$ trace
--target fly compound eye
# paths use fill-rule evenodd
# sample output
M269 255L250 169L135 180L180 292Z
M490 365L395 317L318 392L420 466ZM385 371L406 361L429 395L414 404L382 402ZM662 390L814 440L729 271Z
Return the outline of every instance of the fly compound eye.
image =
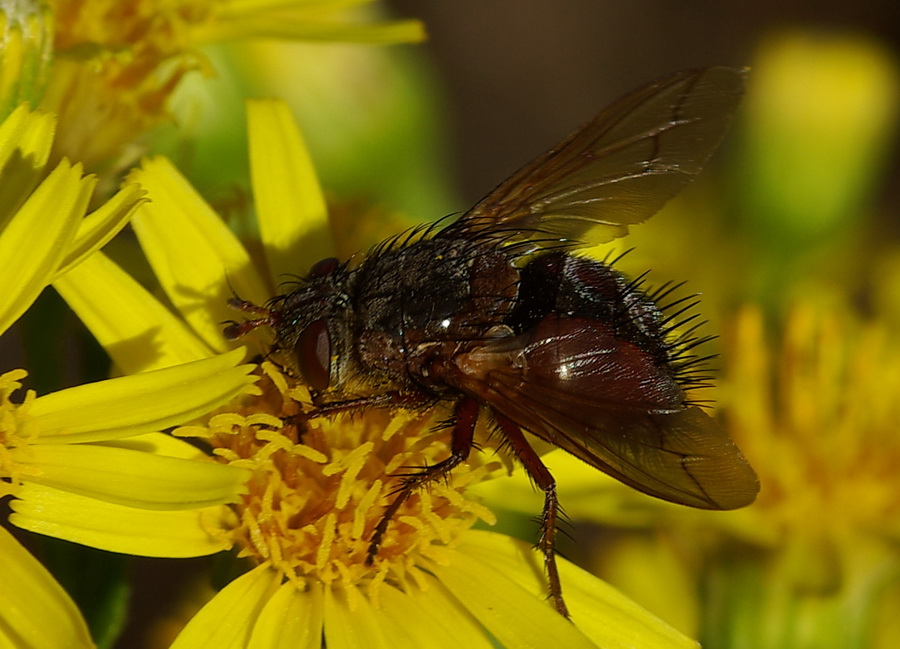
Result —
M331 348L326 319L320 319L313 322L302 331L295 346L295 354L299 370L305 382L316 391L322 391L328 388L330 381L331 357Z

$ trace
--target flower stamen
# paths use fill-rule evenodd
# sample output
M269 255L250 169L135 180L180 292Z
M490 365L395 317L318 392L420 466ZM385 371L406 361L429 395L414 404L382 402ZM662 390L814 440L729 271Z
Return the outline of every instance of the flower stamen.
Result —
M317 417L307 390L272 364L262 364L261 396L244 400L239 412L213 416L206 427L187 426L176 431L181 436L190 435L208 440L220 460L253 470L246 495L237 507L239 524L230 532L241 556L272 565L291 582L303 586L312 578L327 585L340 584L351 601L360 586L370 594L386 581L396 586L406 585L425 560L439 558L441 546L448 546L478 519L493 524L493 513L465 497L464 488L489 477L501 464L477 454L451 474L410 496L388 526L373 566L367 563L369 540L409 467L424 467L437 463L449 453L449 430L432 430L434 418L430 413L392 413L377 409L353 416Z

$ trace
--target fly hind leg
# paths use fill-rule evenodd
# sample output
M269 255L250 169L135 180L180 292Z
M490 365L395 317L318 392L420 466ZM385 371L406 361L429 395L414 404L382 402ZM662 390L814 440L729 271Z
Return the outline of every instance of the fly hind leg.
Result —
M540 525L540 534L537 547L543 554L545 569L548 577L550 596L558 612L565 617L570 617L563 598L555 551L555 542L560 513L560 509L556 489L556 481L522 433L521 429L514 421L493 410L494 417L511 449L534 482L546 495Z
M394 499L385 511L375 528L371 537L366 560L367 564L372 564L391 521L401 507L416 490L432 482L448 475L454 468L467 459L473 446L474 433L480 406L474 399L466 397L455 404L451 442L451 453L446 459L405 476L396 491Z

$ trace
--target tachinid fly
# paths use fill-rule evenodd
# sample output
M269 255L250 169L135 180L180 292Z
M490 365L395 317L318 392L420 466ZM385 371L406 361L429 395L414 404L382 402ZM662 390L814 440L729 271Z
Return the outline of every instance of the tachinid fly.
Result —
M567 615L554 555L558 504L555 481L523 434L524 429L646 494L692 507L726 510L750 504L759 490L755 473L721 427L689 398L685 390L700 380L690 338L673 334L673 315L608 264L572 254L577 249L626 235L629 226L644 221L694 178L718 145L744 90L744 73L725 67L674 73L624 96L551 150L519 170L455 222L380 244L354 267L331 258L317 262L295 289L259 307L235 297L231 305L260 317L227 326L226 335L234 339L264 324L274 330L276 357L311 388L320 415L377 406L419 408L442 402L452 407L451 453L445 460L404 478L369 542L370 563L393 516L413 491L446 474L470 455L477 418L485 415L545 496L539 545L544 555L552 600L561 614Z

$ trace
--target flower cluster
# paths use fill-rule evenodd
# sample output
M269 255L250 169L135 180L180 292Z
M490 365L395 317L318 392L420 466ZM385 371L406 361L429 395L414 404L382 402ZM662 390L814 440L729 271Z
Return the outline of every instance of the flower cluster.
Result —
M368 0L15 0L0 7L0 342L25 360L0 367L0 494L5 506L0 534L0 646L89 648L112 642L127 623L127 606L117 602L118 617L96 618L88 601L74 601L40 558L47 538L152 561L215 556L225 575L171 631L160 631L166 611L150 611L141 626L175 649L201 647L532 647L617 648L696 647L764 646L889 647L900 637L890 606L900 594L897 534L899 444L893 437L900 359L889 326L893 293L844 284L835 289L801 274L793 257L798 242L822 241L861 211L896 99L890 62L861 42L841 43L830 58L802 39L774 40L765 47L749 99L742 163L748 180L736 192L739 213L765 212L772 224L686 228L644 244L660 260L704 259L697 283L710 287L712 318L722 322L722 379L711 408L761 476L758 503L730 513L689 510L643 496L556 449L542 457L560 481L560 498L572 520L605 526L583 554L616 588L568 560L557 562L570 618L560 615L549 600L544 558L531 542L488 527L508 530L515 511L538 512L533 486L514 463L487 416L477 423L473 454L447 475L406 498L372 543L408 473L441 462L452 450L446 409L373 408L323 416L304 382L268 357L273 341L264 326L233 342L222 334L232 296L262 306L279 293L279 284L348 244L332 239L355 220L327 202L310 153L288 105L277 98L246 101L251 199L219 210L157 145L157 126L176 122L175 100L187 81L226 71L213 46L252 39L383 44L422 41L425 31L416 20L384 20ZM33 325L31 307L52 291L89 331L110 361L109 373L39 392L41 350L18 342L18 331ZM817 138L822 165L806 165L804 127L840 118L848 137ZM783 104L783 95L810 64L806 58L841 62L803 76L815 101ZM763 252L744 260L722 231L735 226ZM822 106L836 79L853 89L834 111ZM709 192L694 222L726 221ZM864 317L845 295L853 290L873 307ZM783 168L800 168L803 183L782 184ZM63 322L44 322L41 330L62 338ZM813 285L815 299L788 301ZM165 597L187 598L174 582ZM243 165L222 155L222 168Z

